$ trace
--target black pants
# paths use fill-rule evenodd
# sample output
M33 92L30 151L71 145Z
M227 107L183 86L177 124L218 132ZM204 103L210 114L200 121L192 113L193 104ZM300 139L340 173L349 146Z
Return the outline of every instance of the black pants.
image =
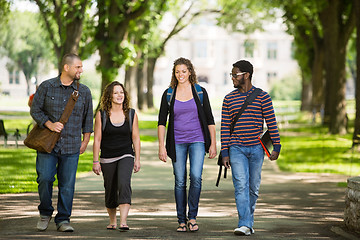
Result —
M101 163L101 168L103 173L105 193L105 206L108 208L117 208L121 204L131 204L131 196L132 192L131 187L131 177L134 165L134 157L126 157L122 159L111 163L104 163L106 164Z

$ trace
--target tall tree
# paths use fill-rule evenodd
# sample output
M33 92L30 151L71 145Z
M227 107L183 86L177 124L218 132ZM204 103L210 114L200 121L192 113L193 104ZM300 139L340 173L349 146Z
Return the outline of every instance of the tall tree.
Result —
M175 1L170 3L167 7L160 8L156 15L154 17L154 21L151 22L149 34L147 43L148 47L147 56L145 57L146 65L146 97L147 107L151 109L154 107L153 98L153 93L152 89L154 84L154 72L157 60L164 54L166 43L167 45L168 41L176 35L191 23L198 17L203 14L216 13L221 12L208 4L201 1L193 1L189 2L188 6L184 8L185 5L184 2ZM175 21L168 32L159 32L157 27L159 23L155 20L161 20L162 12L167 11L168 8L171 11Z
M90 0L55 0L57 1L49 0L32 0L37 4L45 24L45 27L48 32L50 38L53 45L54 51L58 60L58 65L59 73L61 70L61 59L64 54L69 53L79 53L79 44L82 38L83 26L87 16L86 12L91 2Z
M288 33L293 35L296 48L295 53L295 59L297 60L301 70L303 86L302 93L303 93L301 110L309 110L319 112L324 106L324 88L325 84L324 77L324 53L322 29L319 23L318 15L313 13L316 7L313 1L307 1L296 0L292 1L276 1L277 7L282 8L284 11L283 19L288 28ZM310 105L306 97L311 97Z
M356 50L357 48L356 66L357 72L356 70L355 98L356 110L355 123L355 127L353 135L353 147L357 147L359 150L360 142L360 18L358 17L356 19ZM355 15L360 17L360 1L354 1Z
M10 6L11 2L6 0L0 0L0 26L6 22L7 21L7 17L10 12Z
M345 67L346 45L355 25L355 12L353 8L353 1L349 0L311 0L307 1L294 0L290 1L263 1L273 7L279 7L285 11L289 12L286 21L293 23L298 34L303 26L305 31L311 33L313 50L315 54L312 68L313 74L312 78L313 84L313 94L314 104L318 105L322 98L322 94L318 94L320 89L323 84L322 77L322 59L324 59L325 81L325 112L329 125L329 130L332 134L345 133L347 120L345 105L345 85L346 81L345 74ZM244 2L257 2L255 1L243 1L242 4L235 4L227 10L234 14L243 15L239 12L243 9ZM238 21L230 19L228 24L238 25ZM295 18L291 17L293 13L298 13ZM296 21L304 18L308 21ZM304 51L309 53L309 49L305 48ZM307 66L301 64L299 66ZM251 15L256 18L256 15ZM301 47L300 44L296 47Z
M10 13L9 21L6 25L6 30L2 36L4 39L1 54L8 57L11 61L6 65L10 71L15 70L21 70L25 75L27 86L27 95L31 94L29 89L32 77L37 77L38 68L40 63L48 61L52 58L50 49L51 49L50 42L45 32L44 32L39 24L39 20L40 16L38 14L30 12L21 12L15 11Z
M102 91L106 85L114 80L118 74L119 69L132 52L131 49L131 44L127 39L130 21L137 19L145 12L148 7L148 0L136 0L132 1L122 0L117 1L101 0L97 0L97 13L98 23L96 26L95 43L99 51L100 57L101 58L98 67L102 75Z
M329 121L329 131L333 134L343 134L347 132L347 118L345 97L346 83L346 70L345 66L346 60L346 46L355 26L355 14L354 1L346 0L325 0L324 6L318 14L323 29L325 54L325 76L326 80L325 115Z

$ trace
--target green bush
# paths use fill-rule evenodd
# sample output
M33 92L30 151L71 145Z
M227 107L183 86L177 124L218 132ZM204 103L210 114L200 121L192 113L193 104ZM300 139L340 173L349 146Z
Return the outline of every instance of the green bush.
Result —
M302 90L301 83L301 79L299 75L298 74L294 74L274 82L269 93L273 100L301 100L301 88Z

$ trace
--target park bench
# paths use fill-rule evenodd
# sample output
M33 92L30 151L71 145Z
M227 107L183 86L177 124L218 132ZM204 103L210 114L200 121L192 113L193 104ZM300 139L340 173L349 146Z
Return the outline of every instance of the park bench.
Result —
M4 147L7 147L8 134L5 129L4 121L1 118L0 121L0 136L4 136ZM13 136L15 137L15 144L17 148L18 146L18 140L19 140L21 136L18 128L17 127Z
M0 136L4 136L4 144L5 148L7 146L7 142L8 136L7 132L6 132L3 120L0 120Z

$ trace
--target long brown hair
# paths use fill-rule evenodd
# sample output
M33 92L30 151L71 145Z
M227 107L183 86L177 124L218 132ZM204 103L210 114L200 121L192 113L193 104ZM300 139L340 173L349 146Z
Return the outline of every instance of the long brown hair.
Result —
M115 85L116 86L121 86L124 92L124 96L123 109L125 117L128 121L128 118L130 107L129 105L130 101L129 95L125 88L122 84L117 81L116 81L109 83L105 88L103 94L101 98L100 107L101 110L106 112L107 116L110 117L110 111L112 106L113 94Z
M195 71L193 65L190 60L182 57L177 59L174 62L172 73L172 79L171 77L170 87L175 88L176 85L177 87L178 81L175 75L175 69L177 65L185 65L190 73L191 74L189 77L189 82L193 85L198 82L197 80Z

